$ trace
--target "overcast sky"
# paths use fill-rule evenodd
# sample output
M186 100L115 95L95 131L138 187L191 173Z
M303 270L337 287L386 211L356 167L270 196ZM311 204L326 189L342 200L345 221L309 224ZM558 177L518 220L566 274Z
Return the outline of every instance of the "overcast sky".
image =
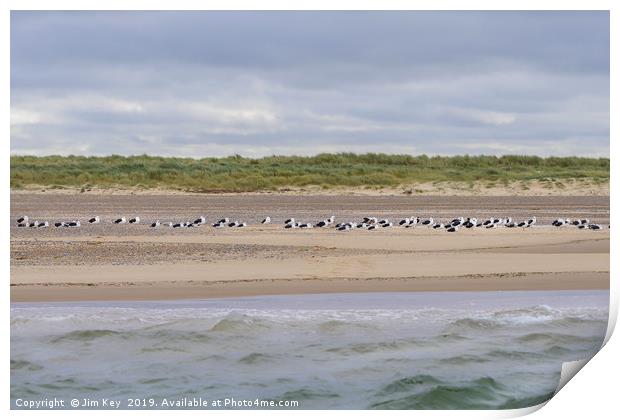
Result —
M199 157L207 156L293 154L307 155L339 151L425 154L513 154L609 156L609 16L607 12L11 12L11 154L153 155Z

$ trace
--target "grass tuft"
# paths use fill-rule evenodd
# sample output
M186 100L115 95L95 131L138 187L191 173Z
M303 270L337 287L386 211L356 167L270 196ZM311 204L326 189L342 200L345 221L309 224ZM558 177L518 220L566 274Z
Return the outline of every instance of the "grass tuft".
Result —
M200 192L231 192L276 191L294 187L319 186L324 189L339 187L353 187L378 188L420 183L483 182L487 185L504 184L516 181L528 182L534 180L552 184L573 179L588 180L596 184L609 181L610 162L608 158L553 157L545 158L534 156L465 156L437 157L403 155L338 153L334 154L321 154L311 157L289 156L273 156L256 159L245 158L237 155L223 158L168 158L144 155L127 157L115 155L101 157L69 156L11 156L11 168L10 179L12 188L25 188L31 185L46 186L50 188L88 188L138 187L148 189L158 188Z

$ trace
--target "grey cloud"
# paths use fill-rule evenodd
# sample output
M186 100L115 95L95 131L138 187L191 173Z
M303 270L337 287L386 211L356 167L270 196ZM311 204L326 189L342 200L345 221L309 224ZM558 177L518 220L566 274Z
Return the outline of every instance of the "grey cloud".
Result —
M187 156L246 154L255 156L286 153L311 154L327 151L376 151L437 154L471 153L534 153L544 155L609 155L609 14L603 12L157 12L11 12L11 153L157 154Z

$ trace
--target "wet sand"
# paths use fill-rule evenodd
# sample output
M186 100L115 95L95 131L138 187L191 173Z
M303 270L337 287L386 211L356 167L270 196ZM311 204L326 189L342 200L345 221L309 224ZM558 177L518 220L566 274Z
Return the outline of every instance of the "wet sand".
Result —
M15 194L11 198L12 219L22 214L48 221L101 216L104 222L75 229L11 229L11 301L99 300L199 298L269 294L389 291L437 291L603 289L609 288L609 231L582 231L572 227L560 229L542 226L524 230L507 228L464 230L455 234L419 227L412 229L396 228L367 231L336 232L332 229L284 230L280 222L288 217L313 222L334 214L337 220L357 219L369 215L394 219L414 215L448 219L456 216L525 218L535 215L541 226L558 217L588 217L594 222L607 223L609 219L609 199L605 197L475 197L378 197L204 196L67 196ZM149 228L146 222L191 219L203 214L210 221L226 216L248 222L251 226L241 229L215 229L208 225L191 229ZM121 215L142 217L144 224L115 226L108 221ZM275 223L270 226L257 225L257 219L270 215Z

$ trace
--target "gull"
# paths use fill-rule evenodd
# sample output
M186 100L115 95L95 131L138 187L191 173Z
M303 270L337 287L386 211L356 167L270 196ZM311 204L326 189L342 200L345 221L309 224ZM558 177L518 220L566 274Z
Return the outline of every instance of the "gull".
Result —
M411 217L410 219L410 223L405 227L409 228L414 227L420 222L420 219L416 217Z
M139 217L135 217L129 220L130 225L131 224L136 224L140 223L140 219Z
M15 221L19 224L23 224L21 223L27 224L29 219L28 216L25 215L20 217Z
M458 217L460 218L456 218L451 221L450 225L454 227L460 226L460 225L464 224L465 221L463 217Z
M95 224L100 223L100 218L99 216L95 216L91 218L87 221L91 224Z
M261 222L261 224L269 224L271 222L271 218L268 216L264 218Z
M123 217L117 219L112 222L115 224L122 224L126 223L126 219L123 215Z
M338 229L344 227L348 227L346 228L351 229L356 228L357 224L353 222L342 222L344 223L340 223L335 226Z
M156 228L160 226L160 222L161 221L157 220L150 225L152 228Z
M421 224L424 226L433 226L434 222L433 218L429 218L427 219L422 221Z
M349 228L352 228L356 226L357 225L353 222L342 222L335 225L335 228L339 228L345 226L349 226Z
M206 223L206 218L204 216L200 216L200 217L196 219L193 223L193 224L198 225L202 225L202 224Z
M473 228L477 226L477 219L475 218L469 218L465 224L463 225L467 228Z

